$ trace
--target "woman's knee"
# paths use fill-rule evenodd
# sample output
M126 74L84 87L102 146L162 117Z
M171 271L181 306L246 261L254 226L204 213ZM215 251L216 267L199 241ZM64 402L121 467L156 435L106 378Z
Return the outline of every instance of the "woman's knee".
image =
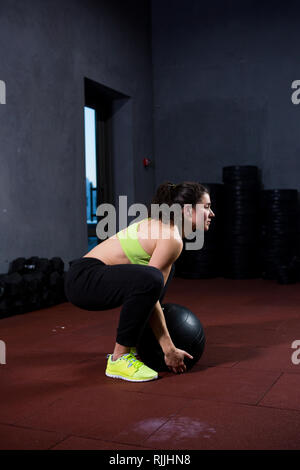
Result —
M164 286L164 278L162 273L159 269L152 266L147 266L147 268L145 272L145 279L143 280L147 280L147 284L151 290L155 291L158 295L163 290Z

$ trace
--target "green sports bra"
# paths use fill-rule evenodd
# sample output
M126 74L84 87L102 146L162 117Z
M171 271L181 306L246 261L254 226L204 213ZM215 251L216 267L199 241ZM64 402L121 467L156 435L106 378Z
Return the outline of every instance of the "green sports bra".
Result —
M118 232L116 235L120 242L123 250L125 254L132 264L136 264L147 265L151 257L147 252L143 249L138 240L138 232L137 234L139 224L143 221L139 221L130 225L126 228Z

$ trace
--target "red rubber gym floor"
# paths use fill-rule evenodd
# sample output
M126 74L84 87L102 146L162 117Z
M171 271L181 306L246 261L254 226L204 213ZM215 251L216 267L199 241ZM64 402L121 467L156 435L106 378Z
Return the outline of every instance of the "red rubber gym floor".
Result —
M6 342L6 364L0 364L0 449L116 449L300 449L300 366L292 363L292 354L300 356L291 346L295 340L300 340L300 285L279 285L275 281L257 280L234 281L225 279L193 280L174 278L163 302L174 302L186 306L199 316L205 329L207 341L205 352L197 365L188 373L179 376L166 372L156 381L140 384L107 378L104 373L107 353L112 351L119 309L102 312L87 312L66 303L50 308L0 320L0 339Z

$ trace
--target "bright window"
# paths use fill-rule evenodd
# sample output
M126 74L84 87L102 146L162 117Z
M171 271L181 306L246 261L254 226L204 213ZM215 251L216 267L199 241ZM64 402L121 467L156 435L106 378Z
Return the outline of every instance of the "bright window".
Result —
M97 196L97 183L96 160L96 111L93 109L88 107L84 107L85 142L85 157L86 179L86 199L87 221L89 224L97 222L96 216Z

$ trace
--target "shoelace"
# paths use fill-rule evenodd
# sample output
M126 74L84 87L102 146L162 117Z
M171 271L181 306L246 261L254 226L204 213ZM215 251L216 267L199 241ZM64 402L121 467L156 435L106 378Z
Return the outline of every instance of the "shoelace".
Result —
M133 366L138 370L142 365L143 367L143 363L140 361L134 356L130 353L122 356L122 359L129 362L128 368L129 367Z

